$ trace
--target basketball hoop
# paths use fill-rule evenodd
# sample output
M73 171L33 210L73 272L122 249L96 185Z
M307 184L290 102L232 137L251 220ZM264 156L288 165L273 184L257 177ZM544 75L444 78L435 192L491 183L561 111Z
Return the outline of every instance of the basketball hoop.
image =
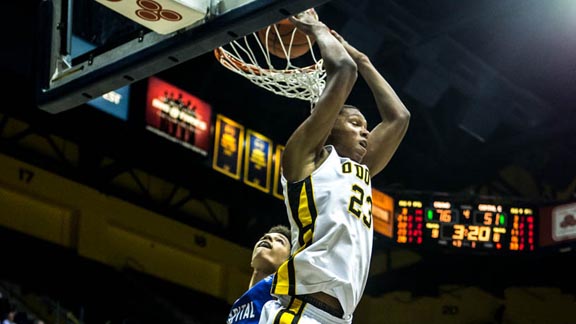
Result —
M281 46L284 54L283 59L271 53L268 42L268 36L271 31L280 39L287 35L281 35L275 24L261 31L266 33L263 42L256 32L245 36L226 45L216 48L214 52L217 59L226 68L246 78L255 84L276 94L290 98L294 98L307 101L314 105L324 89L326 75L322 59L317 59L313 47L313 41L306 35L309 51L305 54L310 64L303 66L298 66L294 63L295 59L291 58L292 48L296 30L293 31L288 45L282 42L274 46ZM272 62L282 62L283 68L276 68ZM298 60L302 60L301 56Z

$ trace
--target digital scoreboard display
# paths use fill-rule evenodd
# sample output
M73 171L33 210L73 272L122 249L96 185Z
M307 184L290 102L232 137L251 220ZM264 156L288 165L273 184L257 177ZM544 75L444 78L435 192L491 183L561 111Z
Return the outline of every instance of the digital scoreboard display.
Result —
M400 244L420 245L428 247L438 245L458 249L496 250L505 251L533 251L535 247L535 208L525 206L488 203L465 203L434 199L422 200L396 199L395 214L395 241Z

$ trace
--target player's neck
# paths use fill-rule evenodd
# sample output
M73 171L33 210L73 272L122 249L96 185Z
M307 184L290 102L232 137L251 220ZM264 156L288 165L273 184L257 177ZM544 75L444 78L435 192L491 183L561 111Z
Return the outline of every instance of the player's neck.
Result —
M256 284L263 279L269 275L271 274L260 269L254 269L253 271L249 285L249 288L253 287Z

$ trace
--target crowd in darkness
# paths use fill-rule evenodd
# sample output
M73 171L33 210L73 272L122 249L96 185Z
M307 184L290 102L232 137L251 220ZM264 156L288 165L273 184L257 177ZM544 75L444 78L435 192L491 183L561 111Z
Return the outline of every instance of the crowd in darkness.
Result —
M2 324L44 324L44 321L34 316L23 310L19 310L15 302L5 295L0 291L0 318Z

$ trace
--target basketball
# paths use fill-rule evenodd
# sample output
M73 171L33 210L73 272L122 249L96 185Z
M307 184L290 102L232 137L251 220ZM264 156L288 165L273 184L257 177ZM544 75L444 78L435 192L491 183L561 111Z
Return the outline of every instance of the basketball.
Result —
M306 34L296 29L295 25L287 18L275 24L258 31L258 36L263 46L268 48L269 52L273 55L283 59L287 58L285 53L283 47L290 58L296 58L301 56L310 51L310 46L314 44L315 40L310 36L310 44Z

